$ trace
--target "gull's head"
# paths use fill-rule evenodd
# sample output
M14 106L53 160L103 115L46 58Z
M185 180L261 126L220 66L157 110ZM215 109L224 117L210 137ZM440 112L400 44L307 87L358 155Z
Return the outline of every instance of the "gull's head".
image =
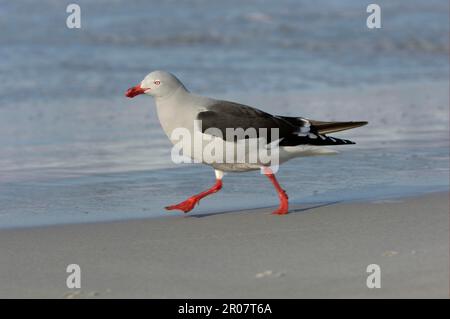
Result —
M174 92L180 87L184 87L180 80L172 74L168 72L162 71L153 71L146 76L141 82L141 83L131 88L126 91L125 96L132 98L138 95L142 94L146 94L155 97L164 97L170 95Z

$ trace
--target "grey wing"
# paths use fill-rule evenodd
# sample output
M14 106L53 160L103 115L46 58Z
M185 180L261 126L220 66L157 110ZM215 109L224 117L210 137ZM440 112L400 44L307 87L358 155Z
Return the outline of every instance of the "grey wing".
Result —
M224 101L218 101L206 107L206 111L201 112L197 115L197 119L202 121L202 125L201 129L203 133L220 137L228 141L257 137L265 137L268 143L281 139L279 146L314 145L336 145L355 144L351 141L327 136L318 130L313 124L315 122L302 118L298 118L294 121L290 117L275 116L252 107L232 102ZM278 134L271 134L274 128ZM249 137L248 132L254 133Z
M228 141L234 141L247 138L264 137L269 143L278 139L285 139L294 136L299 131L299 127L294 125L283 119L249 106L244 105L237 103L225 101L218 101L208 106L205 111L201 112L197 115L197 119L202 121L201 125L201 129L203 133L209 134L220 137ZM277 129L278 133L277 135L273 129Z

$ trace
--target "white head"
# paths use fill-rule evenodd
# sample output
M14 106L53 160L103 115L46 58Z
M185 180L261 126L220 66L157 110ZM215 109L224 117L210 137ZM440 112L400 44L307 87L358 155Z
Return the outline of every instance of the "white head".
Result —
M167 96L171 94L176 90L181 87L185 89L181 81L172 74L168 72L162 71L153 71L146 76L141 82L141 83L131 88L126 91L125 96L132 98L138 95L142 94L146 94L155 97L163 97Z

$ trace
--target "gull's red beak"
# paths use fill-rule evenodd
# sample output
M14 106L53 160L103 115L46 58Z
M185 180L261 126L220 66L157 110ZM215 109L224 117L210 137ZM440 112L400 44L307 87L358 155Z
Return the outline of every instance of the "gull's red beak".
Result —
M144 94L147 89L145 89L141 88L140 84L139 84L134 87L129 88L126 92L125 95L127 97L132 98L138 95L143 94Z

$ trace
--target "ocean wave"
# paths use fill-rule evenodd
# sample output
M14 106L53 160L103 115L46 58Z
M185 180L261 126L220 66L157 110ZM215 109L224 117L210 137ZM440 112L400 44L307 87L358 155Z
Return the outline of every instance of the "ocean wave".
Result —
M124 47L128 46L158 48L169 47L200 46L215 47L220 46L237 49L254 48L275 48L296 49L308 52L324 52L331 51L368 53L398 53L407 52L444 55L448 55L449 51L448 33L442 32L431 33L423 35L411 34L405 34L401 36L391 35L380 37L367 36L359 33L353 35L343 32L337 35L330 35L322 31L320 32L306 34L304 30L294 29L286 25L279 25L276 29L269 32L263 32L252 29L244 29L240 32L232 32L224 33L204 30L154 35L142 34L124 34L93 32L87 32L81 36L80 40L86 45L110 45Z
M96 44L129 45L133 45L154 47L186 45L203 44L213 45L222 44L230 44L239 42L233 37L225 37L219 34L207 33L196 33L178 34L163 36L159 36L155 37L144 35L137 36L133 35L102 34L101 34L91 33L84 38L90 43Z

